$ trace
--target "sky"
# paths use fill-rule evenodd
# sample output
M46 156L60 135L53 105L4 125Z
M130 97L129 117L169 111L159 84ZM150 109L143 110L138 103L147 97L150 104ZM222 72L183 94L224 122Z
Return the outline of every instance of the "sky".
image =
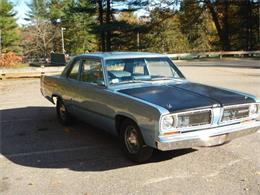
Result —
M29 10L29 9L27 5L29 3L31 3L31 0L9 0L13 3L14 7L14 11L16 11L17 15L16 14L17 22L20 26L28 24L28 21L24 20L25 16L26 18L26 14Z

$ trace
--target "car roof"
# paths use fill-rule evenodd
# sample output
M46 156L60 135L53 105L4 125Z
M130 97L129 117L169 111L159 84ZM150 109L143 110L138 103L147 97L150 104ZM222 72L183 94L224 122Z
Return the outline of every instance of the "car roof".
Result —
M101 58L105 60L111 59L115 59L132 58L143 58L154 57L152 58L161 57L168 57L165 55L156 53L142 52L99 52L95 53L88 53L79 55L79 56L88 57Z

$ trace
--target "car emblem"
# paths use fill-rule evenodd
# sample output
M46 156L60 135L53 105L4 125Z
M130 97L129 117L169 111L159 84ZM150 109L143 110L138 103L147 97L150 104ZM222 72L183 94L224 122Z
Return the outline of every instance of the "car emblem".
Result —
M168 104L165 106L169 109L172 109L174 107L170 104Z

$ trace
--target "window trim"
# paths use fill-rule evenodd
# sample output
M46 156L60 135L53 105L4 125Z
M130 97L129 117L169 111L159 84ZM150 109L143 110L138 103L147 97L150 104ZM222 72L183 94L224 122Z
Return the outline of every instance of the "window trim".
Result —
M75 59L74 59L69 68L67 71L67 72L65 76L66 78L74 81L79 81L80 76L81 72L82 60L83 59L77 58ZM79 65L77 79L70 78L69 76L72 70L76 63L78 63L79 61Z
M107 88L107 83L106 79L105 74L103 63L103 60L101 58L91 57L84 57L82 58L81 59L81 64L80 73L79 80L80 82L85 84L87 85L99 87L104 88L104 87ZM82 81L83 69L83 65L84 61L87 61L85 60L96 61L100 62L102 73L104 84L105 85L100 85L96 83L93 83Z
M168 61L171 68L171 72L172 71L174 70L180 77L180 79L186 79L186 78L183 74L179 69L177 65L168 57L164 56L165 57L159 57L155 56L157 57L138 57L134 58L135 59L166 59L167 63ZM107 88L113 87L112 84L110 84L108 77L108 72L106 64L107 61L114 60L118 60L133 59L133 58L125 57L127 58L116 58L102 59L102 64L104 72L104 76L106 79L105 83L106 83ZM147 69L148 73L150 73L150 70L148 66Z

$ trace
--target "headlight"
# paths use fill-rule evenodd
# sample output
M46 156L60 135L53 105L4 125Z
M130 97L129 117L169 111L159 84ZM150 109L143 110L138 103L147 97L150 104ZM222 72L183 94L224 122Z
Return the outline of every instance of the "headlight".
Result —
M253 118L255 118L255 119L260 121L260 103L257 104L255 104L255 107L250 108L250 112L251 110L250 115L252 111Z
M260 104L251 104L249 108L249 116L250 118L259 120L260 118Z
M162 118L162 129L163 131L172 129L173 127L174 129L175 121L174 116L166 116Z
M258 113L258 108L257 104L252 104L251 106L250 104L249 111L250 115L254 115Z

